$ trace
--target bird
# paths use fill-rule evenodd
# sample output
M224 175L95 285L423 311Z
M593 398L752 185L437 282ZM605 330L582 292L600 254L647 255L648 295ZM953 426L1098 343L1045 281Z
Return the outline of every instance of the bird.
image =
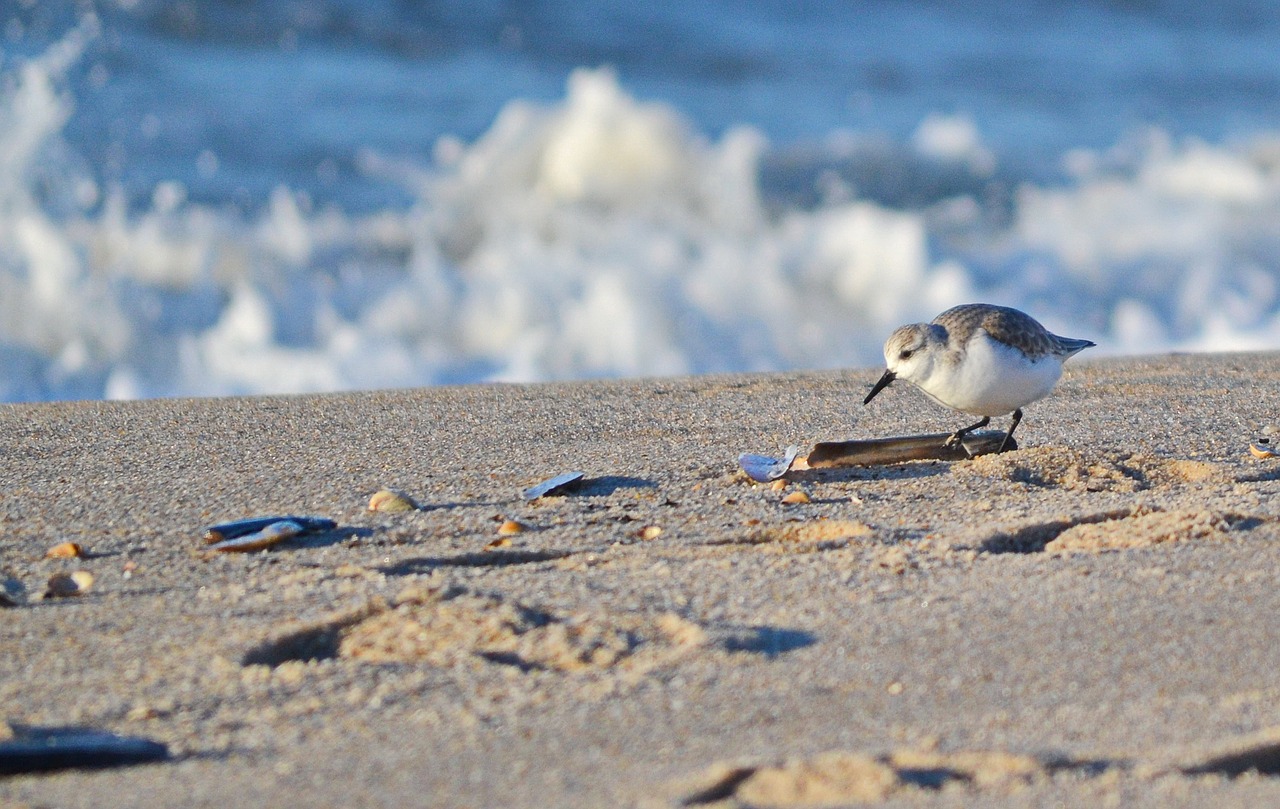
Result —
M982 417L979 421L954 432L946 439L946 446L957 446L969 432L986 426L992 417L1012 414L1012 422L997 452L1003 452L1023 416L1022 408L1049 395L1061 374L1064 361L1079 352L1096 345L1093 341L1057 336L1029 315L1015 308L979 303L956 306L941 313L929 323L916 323L898 327L883 345L886 370L863 401L864 406L898 377L909 381L936 402L951 409Z

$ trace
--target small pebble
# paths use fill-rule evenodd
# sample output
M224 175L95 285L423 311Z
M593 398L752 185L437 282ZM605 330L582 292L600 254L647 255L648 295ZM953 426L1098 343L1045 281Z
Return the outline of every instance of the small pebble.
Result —
M1261 431L1263 435L1268 436L1274 435L1278 432L1280 432L1280 428L1273 424L1269 424L1264 426Z
M46 558L77 558L83 556L83 549L81 545L73 542L64 542L55 545L48 549L45 554Z
M661 527L654 525L649 525L641 529L638 533L639 538L643 540L651 540L655 539L663 533L663 529Z
M797 490L781 498L781 502L786 505L806 504L811 502L810 497L803 491Z
M497 532L500 536L511 536L522 533L526 530L526 526L519 522L512 520L507 520L498 527Z
M92 574L86 571L77 571L70 573L57 573L50 577L46 586L45 597L69 597L82 595L93 584L94 578Z
M381 512L398 513L414 511L418 509L417 504L407 496L399 492L384 489L372 494L367 509L372 512Z
M136 705L127 712L125 716L125 720L131 722L137 722L155 719L161 715L160 711L149 705L142 704Z

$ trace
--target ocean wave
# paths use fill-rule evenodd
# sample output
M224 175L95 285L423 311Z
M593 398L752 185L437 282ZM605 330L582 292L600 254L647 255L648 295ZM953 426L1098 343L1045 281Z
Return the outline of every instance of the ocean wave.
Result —
M160 182L142 210L94 174L62 136L75 107L66 75L97 30L91 18L42 55L8 66L0 99L0 400L284 393L500 380L515 381L875 365L887 330L963 301L984 300L1025 308L1055 330L1098 341L1104 353L1265 348L1280 344L1280 134L1231 145L1177 139L1151 129L1104 151L1075 150L1063 156L1060 181L1030 181L1007 174L971 119L930 115L906 144L836 132L819 144L776 148L747 125L708 139L671 105L635 100L608 69L578 69L569 77L564 98L551 104L512 99L481 138L440 138L433 154L414 160L366 151L358 160L364 175L404 189L413 204L358 214L313 205L305 194L281 185L255 214L197 203L177 181Z

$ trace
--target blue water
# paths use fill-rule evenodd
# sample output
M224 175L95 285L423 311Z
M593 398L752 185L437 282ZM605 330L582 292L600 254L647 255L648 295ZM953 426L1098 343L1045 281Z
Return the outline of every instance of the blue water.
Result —
M147 197L157 181L179 179L195 200L259 206L278 183L359 211L406 200L403 194L361 174L356 157L362 149L422 160L441 134L472 140L484 132L505 103L517 98L551 101L562 96L566 75L576 67L614 66L629 93L671 104L712 139L736 124L757 126L776 148L820 142L841 129L902 143L930 113L962 113L972 118L1004 167L1019 176L1049 177L1066 149L1108 147L1144 125L1217 141L1275 129L1280 123L1280 7L1268 3L996 2L649 2L330 2L140 2L131 8L99 4L103 31L71 83L77 110L67 129L68 141L109 179L124 183L134 197ZM41 2L28 11L10 10L30 30L18 42L30 53L60 35L72 15ZM198 170L201 153L215 155L217 171Z
M248 393L471 381L874 364L886 326L965 296L1012 302L1118 351L1271 346L1280 331L1279 267L1271 257L1280 94L1280 7L1261 2L683 2L412 3L377 0L176 2L101 0L93 3L4 3L0 159L8 155L10 198L0 229L16 247L0 251L0 399ZM608 175L613 125L636 130L635 172L583 190L581 176ZM54 122L38 127L18 100L24 87ZM569 77L582 68L599 79L574 100ZM877 279L888 272L902 288L888 298ZM740 285L776 291L746 300ZM35 237L22 213L49 225Z

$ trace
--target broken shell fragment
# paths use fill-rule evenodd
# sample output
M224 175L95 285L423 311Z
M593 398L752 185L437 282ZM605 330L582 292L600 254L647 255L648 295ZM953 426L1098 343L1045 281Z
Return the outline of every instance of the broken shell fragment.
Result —
M494 550L511 546L511 540L506 537L501 537L487 543L484 547L485 550Z
M379 512L398 513L414 511L418 509L417 504L408 496L396 491L384 489L374 493L371 497L367 509L372 512Z
M781 502L785 505L789 505L806 504L811 502L810 497L803 491L797 490L781 498Z
M300 532L312 532L330 530L338 526L334 520L319 517L275 516L273 517L253 518L215 525L207 529L204 536L205 542L211 544L246 536L260 531L276 523L288 521L300 527Z
M497 532L500 536L512 536L526 531L526 526L519 522L512 520L507 520L498 527Z
M266 548L284 540L306 532L306 528L299 523L292 520L280 520L269 524L258 531L219 542L210 546L209 550L220 552L247 552Z
M749 453L739 454L738 463L751 479L757 482L769 482L783 477L791 468L800 451L799 447L794 445L787 448L785 455L781 459Z
M45 558L75 558L84 556L82 546L73 542L63 542L53 546L46 551Z
M57 573L50 577L46 585L45 597L69 597L81 595L90 588L94 580L94 576L87 571L77 571L70 573Z
M1250 444L1250 451L1253 456L1260 459L1274 458L1280 456L1272 447L1266 446L1259 443Z
M523 499L530 500L553 494L562 494L577 486L585 478L585 473L578 471L570 471L556 476L523 490L522 495Z

